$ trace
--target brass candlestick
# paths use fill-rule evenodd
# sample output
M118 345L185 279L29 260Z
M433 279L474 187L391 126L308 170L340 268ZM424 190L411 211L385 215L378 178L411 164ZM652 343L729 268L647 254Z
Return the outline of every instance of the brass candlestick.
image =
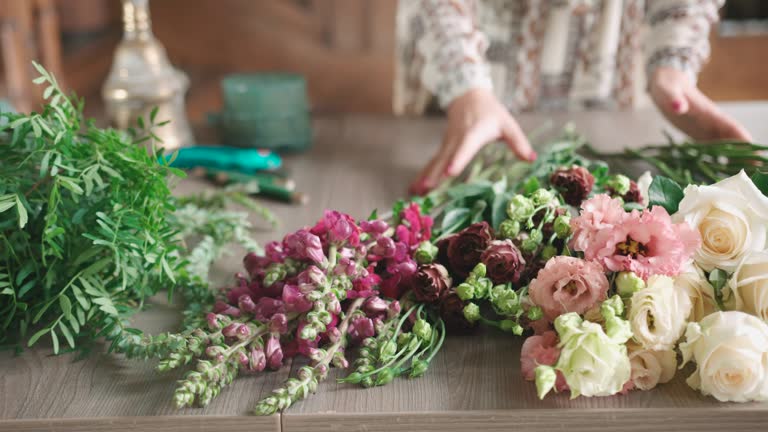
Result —
M158 144L168 150L193 144L193 137L186 116L184 97L190 83L185 73L171 66L164 47L152 34L148 0L123 0L123 13L124 33L123 38L116 50L111 70L102 90L107 113L116 128L125 129L134 125L138 116L143 116L147 120L153 107L158 107L157 121L171 120L169 124L158 128L153 132L164 142Z

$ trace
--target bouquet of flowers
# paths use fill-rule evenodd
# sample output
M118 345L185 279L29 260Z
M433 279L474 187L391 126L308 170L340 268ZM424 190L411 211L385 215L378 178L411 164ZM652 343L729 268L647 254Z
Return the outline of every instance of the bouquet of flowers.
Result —
M527 335L521 351L522 374L536 384L540 398L552 391L569 391L572 396L605 396L634 390L647 390L672 379L680 363L695 362L698 367L687 383L723 401L768 400L768 230L768 177L757 172L750 178L743 171L712 185L681 185L676 179L702 178L699 171L676 172L660 156L654 160L675 177L642 175L637 181L609 172L607 164L577 154L584 141L569 132L531 165L515 164L490 147L461 183L444 186L426 198L396 203L390 216L359 221L339 212L327 211L315 226L303 228L267 245L263 254L248 254L235 284L195 303L195 313L188 313L184 332L151 336L137 334L120 340L118 350L136 358L159 357L158 369L163 371L195 364L178 384L174 399L178 406L206 405L239 374L280 368L288 358L304 357L310 363L257 405L254 412L264 416L284 409L315 391L332 366L350 370L341 381L366 387L385 385L397 377L423 376L448 334L492 327L517 336ZM747 144L718 143L739 154Z

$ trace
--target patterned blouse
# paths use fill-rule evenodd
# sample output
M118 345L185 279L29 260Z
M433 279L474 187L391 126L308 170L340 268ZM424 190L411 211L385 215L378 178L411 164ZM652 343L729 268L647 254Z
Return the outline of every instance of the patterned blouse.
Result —
M394 103L396 112L402 114L422 114L434 98L442 108L471 88L491 88L502 102L514 112L537 109L632 108L647 103L645 77L660 66L672 66L684 71L694 80L709 55L708 37L711 25L718 20L718 11L725 0L400 0L397 21L397 59Z

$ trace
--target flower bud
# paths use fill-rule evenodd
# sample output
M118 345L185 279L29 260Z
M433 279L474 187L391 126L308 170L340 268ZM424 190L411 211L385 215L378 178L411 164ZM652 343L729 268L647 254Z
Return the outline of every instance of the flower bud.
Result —
M253 313L256 309L256 305L251 296L247 294L242 294L238 299L238 308L242 311L248 313Z
M470 300L474 297L474 286L470 284L466 283L461 283L456 289L456 293L460 299L465 301Z
M333 318L330 312L324 310L318 313L318 320L323 324L327 326L328 325L332 322Z
M479 306L473 303L469 303L464 307L463 312L465 318L468 322L473 323L480 319L480 311Z
M210 330L217 330L221 328L221 324L220 323L219 318L216 314L212 313L208 313L206 316L207 323Z
M559 239L566 239L571 233L571 229L570 224L571 220L570 216L566 215L560 215L555 219L553 228L556 235Z
M493 283L490 279L483 277L475 281L474 286L475 290L474 295L475 298L484 298L488 296L490 292L493 287Z
M495 310L502 315L514 315L520 308L520 302L516 291L506 286L501 285L493 288L491 292L491 302Z
M394 341L390 340L381 345L379 349L379 355L382 360L387 359L394 355L397 351L397 345Z
M530 197L533 202L534 206L540 206L548 204L554 199L554 194L550 191L546 189L537 189Z
M327 352L323 349L315 348L310 347L308 350L307 356L311 360L315 362L319 362L323 359Z
M363 377L361 373L357 372L353 372L343 379L344 381L349 383L356 384L360 383Z
M630 179L624 175L618 174L609 177L606 181L604 185L606 189L612 189L616 194L621 195L625 195L630 189Z
M266 270L263 283L265 287L269 287L276 282L284 279L287 275L287 270L285 264L276 263L272 263Z
M470 276L476 278L482 278L486 276L486 267L484 263L480 262L475 266L471 272Z
M636 292L645 288L646 285L643 279L638 276L633 272L628 271L624 271L618 273L615 279L616 290L619 295L624 298L629 298Z
M500 224L499 229L499 233L502 238L507 239L512 239L518 235L521 227L520 222L515 220L507 219Z
M249 366L249 358L247 354L243 351L239 351L237 354L238 358L238 363L239 363L241 367L246 368Z
M557 255L558 252L556 247L552 245L547 245L542 248L542 250L540 254L541 258L546 261L552 258Z
M389 305L388 309L387 310L387 318L390 319L394 317L399 315L401 311L401 305L399 301L397 300L393 300Z
M240 323L236 322L228 325L222 329L222 334L227 337L237 337L237 333L238 329L243 325Z
M524 239L521 244L521 248L520 248L523 252L530 253L534 251L538 248L539 244L539 243L529 236L529 237Z
M336 327L332 327L327 330L326 334L328 338L331 343L335 343L339 341L341 338L341 334L340 330Z
M333 354L332 361L333 365L338 368L342 368L345 369L349 367L349 363L345 356L343 351L339 350Z
M317 329L312 325L308 325L310 324L304 326L300 332L300 338L304 340L308 340L313 341L311 340L317 339L316 338L318 334Z
M535 209L532 201L524 196L518 194L513 197L508 204L507 209L507 214L510 219L520 222L525 221L533 215Z
M535 382L539 399L543 399L554 387L557 379L557 375L553 367L544 365L540 365L535 368Z
M527 312L527 316L529 320L533 321L537 321L543 317L543 311L541 307L537 306L532 306L534 307L529 308Z
M426 320L422 319L417 319L413 326L412 332L420 339L425 342L429 342L431 338L432 334L432 328L430 324Z
M424 360L414 360L412 363L412 367L409 376L410 378L414 378L421 377L425 373L429 366L428 362Z
M508 319L500 321L500 329L503 331L512 333L518 336L522 334L523 330L522 326L517 322L513 320Z
M428 264L433 262L438 252L438 249L435 245L428 241L423 241L418 247L414 253L414 257L418 264Z
M272 333L276 333L283 334L287 332L288 328L288 321L286 315L282 313L277 313L270 318L269 325L269 331Z
M251 348L249 355L249 368L253 371L263 371L266 367L266 357L263 348L255 344Z
M249 326L247 325L242 325L236 329L236 332L235 337L240 340L244 340L249 338L251 334L251 330Z
M380 386L385 385L391 382L394 378L394 373L391 368L387 368L378 373L375 382L375 386Z
M281 345L278 338L272 335L267 341L265 349L265 354L269 368L274 370L278 369L282 366L283 362L283 354Z
M364 388L370 388L374 386L374 382L372 378L369 376L364 378L363 378L360 383Z
M215 345L211 345L206 348L205 352L206 356L210 358L214 358L219 355L223 353L225 350L222 346Z

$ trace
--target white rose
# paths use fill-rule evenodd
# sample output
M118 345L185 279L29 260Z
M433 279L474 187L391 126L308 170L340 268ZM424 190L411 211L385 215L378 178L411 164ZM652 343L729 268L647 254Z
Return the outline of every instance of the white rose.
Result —
M768 400L768 324L753 316L737 311L711 313L699 323L689 323L686 333L686 341L680 344L684 364L692 360L696 363L697 369L686 381L692 388L700 390L703 395L711 395L720 401L728 401L739 402Z
M692 305L689 321L698 322L706 316L719 310L713 287L711 285L700 268L691 263L684 271L674 278L675 287L687 293Z
M637 344L628 344L628 350L631 369L631 379L636 389L644 390L650 390L654 388L659 384L668 382L674 377L677 367L677 357L674 350L656 351L648 350Z
M756 316L763 320L768 322L768 252L758 252L747 256L742 262L731 277L724 291L724 300L727 309L745 312Z
M618 393L631 376L631 368L625 344L630 333L623 334L619 332L612 337L608 336L600 325L584 320L576 313L570 313L559 316L555 321L555 326L560 338L560 355L554 369L561 371L570 389L572 398L582 395L587 396L606 396Z
M766 250L768 243L768 200L745 173L742 171L736 175L709 186L688 186L684 192L684 197L680 203L678 212L674 216L676 221L684 220L693 228L699 231L703 244L693 259L705 270L710 271L715 268L720 268L729 272L733 271L744 256L750 252Z
M628 317L635 340L645 348L651 350L662 351L672 349L684 331L687 320L691 311L691 302L686 292L675 287L673 278L659 275L648 278L646 287L634 293L631 299Z
M650 171L646 171L638 178L637 182L638 189L641 195L642 200L641 204L647 206L649 202L649 192L650 186L653 180L653 177Z

